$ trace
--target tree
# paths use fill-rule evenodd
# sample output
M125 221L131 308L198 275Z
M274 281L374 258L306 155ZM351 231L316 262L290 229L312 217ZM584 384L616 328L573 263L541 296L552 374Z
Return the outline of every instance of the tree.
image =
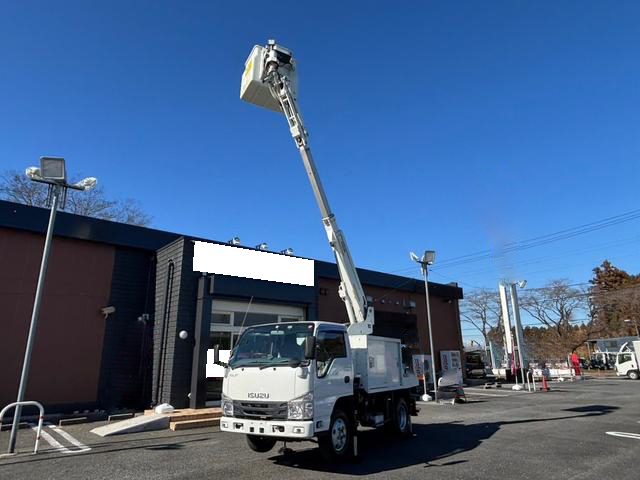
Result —
M590 297L590 306L597 321L605 327L608 336L624 336L635 333L634 323L640 323L640 275L633 275L612 265L609 261L605 260L600 266L593 269L594 274L591 280ZM631 320L631 325L627 324L624 320Z
M501 321L501 312L499 302L499 298L496 292L486 289L478 289L465 295L460 313L463 321L471 325L479 331L483 337L485 346L487 344L493 330L500 329Z
M601 334L605 329L599 322L590 315L589 290L572 287L567 280L561 279L551 281L543 288L530 291L522 297L521 306L541 327L525 329L525 338L534 355L538 355L542 358L565 358L568 353L573 353L589 339L596 335ZM585 318L578 318L578 312Z
M145 213L137 200L129 198L122 200L107 199L103 189L100 185L91 190L82 192L69 189L65 210L70 213L118 222L141 226L150 225L151 217ZM14 202L32 206L45 207L47 196L47 185L29 180L26 176L16 171L6 171L0 178L0 198Z

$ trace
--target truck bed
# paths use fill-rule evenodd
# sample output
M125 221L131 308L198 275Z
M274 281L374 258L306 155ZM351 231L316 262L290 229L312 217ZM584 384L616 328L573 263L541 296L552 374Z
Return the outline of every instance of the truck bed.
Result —
M405 376L402 362L401 343L399 339L366 335L349 335L350 344L354 357L355 375L360 378L360 384L367 393L371 393L410 388L418 384L416 377L410 368Z

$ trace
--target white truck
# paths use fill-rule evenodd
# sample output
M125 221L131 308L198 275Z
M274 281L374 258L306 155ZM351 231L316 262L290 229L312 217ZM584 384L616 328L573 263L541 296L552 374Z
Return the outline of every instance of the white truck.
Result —
M241 98L246 101L285 114L291 134L300 153L321 213L324 227L335 256L340 278L339 294L345 304L350 324L323 322L296 322L261 325L246 329L235 345L224 373L221 407L224 413L220 421L221 431L245 434L248 445L253 451L268 452L279 441L287 442L316 440L325 456L335 459L345 459L357 454L357 426L383 427L399 435L411 434L411 415L417 415L416 400L420 394L410 358L398 339L373 336L374 312L364 292L344 237L330 208L311 155L308 139L297 105L295 95L297 84L295 62L290 51L270 40L266 47L255 46L246 62L241 87Z
M627 376L631 379L636 380L640 379L640 340L638 341L626 342L620 349L617 355L615 366L616 374L619 376Z

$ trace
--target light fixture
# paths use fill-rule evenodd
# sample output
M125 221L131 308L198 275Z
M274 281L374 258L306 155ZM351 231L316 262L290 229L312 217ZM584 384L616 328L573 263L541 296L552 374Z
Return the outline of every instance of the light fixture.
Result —
M40 157L40 174L43 179L53 182L62 184L66 183L66 170L64 158L58 157Z
M417 256L414 252L410 252L410 258L414 261L423 265L431 265L435 263L435 258L436 252L432 250L426 250L421 258Z
M86 191L87 190L93 189L97 184L97 179L94 177L87 177L78 182L76 182L73 186Z
M294 252L292 248L287 248L287 249L280 251L280 253L285 255L292 256L294 255Z
M424 262L428 265L431 265L435 263L435 260L436 252L431 250L428 250L424 252L424 254L422 260Z
M254 247L259 250L263 251L268 249L268 244L264 242L259 244Z
M230 245L238 245L242 242L241 241L239 237L234 237L227 242Z
M33 180L41 180L42 178L39 167L31 166L26 169L25 173L27 177Z
M525 280L521 280L518 284L521 289L524 289L527 283L527 281Z

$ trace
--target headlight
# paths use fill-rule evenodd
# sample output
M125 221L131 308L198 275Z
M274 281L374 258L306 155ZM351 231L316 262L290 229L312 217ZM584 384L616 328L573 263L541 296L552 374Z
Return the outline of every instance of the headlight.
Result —
M229 417L233 417L233 402L230 398L223 394L222 393L221 400L221 406L223 413L224 416Z
M313 419L313 393L309 392L303 396L299 397L288 402L287 406L288 408L288 412L287 416L288 420L309 420Z

